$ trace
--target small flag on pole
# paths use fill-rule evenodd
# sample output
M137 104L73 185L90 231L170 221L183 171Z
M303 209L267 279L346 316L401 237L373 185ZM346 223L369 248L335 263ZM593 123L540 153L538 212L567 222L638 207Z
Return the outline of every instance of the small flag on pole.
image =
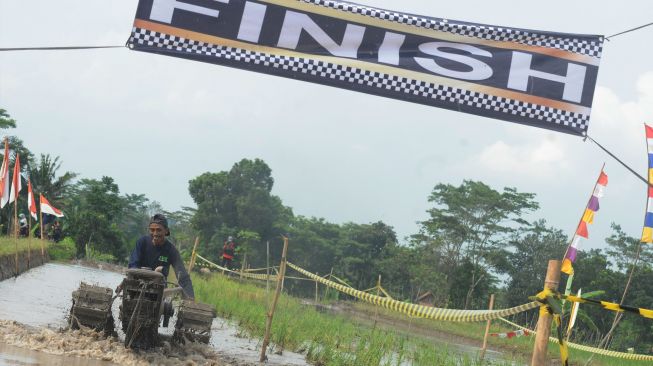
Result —
M16 154L13 175L11 190L8 203L14 202L17 198L19 193L22 189L22 186L20 170L20 163L19 154Z
M30 214L34 219L34 220L38 221L37 215L37 211L35 203L33 191L30 178L29 180L28 178L28 207Z
M40 202L41 212L44 213L53 215L57 217L62 217L65 215L60 210L51 205L47 199L41 194L40 197Z
M9 199L9 148L7 139L5 137L5 145L3 161L2 165L0 167L0 208L2 208L8 203Z
M648 184L649 182L648 193L647 206L643 231L642 233L641 242L651 244L653 243L653 187L650 186L653 182L653 128L645 124L645 130L647 143L648 161Z
M570 319L568 322L567 334L567 338L568 338L571 332L571 331L575 324L580 303L576 302L573 302L572 307L570 314ZM579 289L577 293L577 297L581 298L581 289Z
M593 193L587 205L580 222L565 255L562 266L561 271L569 275L574 273L573 267L572 265L575 261L580 240L581 237L588 238L588 224L593 224L595 214L599 209L599 198L602 198L604 194L604 189L608 183L608 177L602 169L601 171L594 188Z

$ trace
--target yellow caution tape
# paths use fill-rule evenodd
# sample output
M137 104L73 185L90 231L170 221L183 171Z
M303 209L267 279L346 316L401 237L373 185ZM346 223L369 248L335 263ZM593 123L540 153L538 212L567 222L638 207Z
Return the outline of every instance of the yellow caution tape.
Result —
M632 354L623 352L613 351L578 344L570 342L567 342L568 347L574 349L581 350L587 352L605 356L626 359L630 360L649 361L653 361L653 355ZM515 323L511 322L504 318L500 318L500 320L514 327L536 334L536 332ZM553 337L549 337L549 341L553 343L558 343L558 339Z
M614 303L598 300L596 300L570 295L555 294L557 297L573 302L591 304L602 306L604 309L616 312L628 312L639 315L646 318L653 319L653 310L652 310Z
M339 284L309 272L289 262L288 261L287 265L303 275L319 282L324 285L365 301L394 311L403 313L412 316L435 320L461 322L476 322L489 320L516 314L536 308L541 304L534 302L507 309L497 310L465 310L436 308L427 306L398 301L390 298L377 296Z

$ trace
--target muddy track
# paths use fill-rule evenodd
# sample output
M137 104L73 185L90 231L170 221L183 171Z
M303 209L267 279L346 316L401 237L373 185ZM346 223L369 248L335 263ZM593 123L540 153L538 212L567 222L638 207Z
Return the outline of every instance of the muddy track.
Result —
M243 366L255 364L240 361L225 355L219 354L206 345L196 344L188 344L184 346L178 346L164 340L163 345L150 351L141 351L135 352L125 348L122 342L115 338L107 338L96 332L89 330L56 330L45 328L30 327L13 321L0 320L0 342L19 347L57 355L82 357L106 361L119 365L137 366L154 364L161 365L224 365Z

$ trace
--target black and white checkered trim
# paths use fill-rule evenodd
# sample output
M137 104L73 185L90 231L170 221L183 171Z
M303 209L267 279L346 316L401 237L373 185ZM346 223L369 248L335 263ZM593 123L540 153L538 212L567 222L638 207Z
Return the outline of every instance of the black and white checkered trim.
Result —
M495 26L456 23L444 19L428 18L384 10L348 3L330 0L296 0L308 3L380 19L423 28L466 36L496 41L502 41L515 42L528 45L559 49L594 57L601 58L603 40L587 40L575 38L568 38L539 34L524 30Z
M371 87L383 91L402 93L409 100L421 99L424 104L434 104L433 101L449 104L453 103L479 110L485 110L513 116L526 120L539 121L552 125L541 127L579 131L587 131L590 116L496 96L431 83L423 81L310 59L275 55L238 48L216 45L192 40L139 28L133 28L132 35L128 42L129 46L140 45L153 47L228 60L233 60L279 70L285 70L343 82L351 85L351 90L356 90L356 84Z

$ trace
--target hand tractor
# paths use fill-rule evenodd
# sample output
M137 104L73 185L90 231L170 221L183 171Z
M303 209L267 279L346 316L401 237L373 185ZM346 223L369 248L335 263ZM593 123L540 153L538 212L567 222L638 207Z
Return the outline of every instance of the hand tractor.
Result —
M73 292L69 323L72 329L83 327L91 328L109 335L117 335L114 329L114 320L111 310L113 301L118 297L122 297L119 314L122 330L125 334L125 347L147 349L160 344L158 329L160 322L163 327L168 327L170 318L174 315L173 295L183 293L180 287L168 288L164 277L161 273L147 269L128 269L124 281L117 287L115 297L111 288L91 285L82 282L78 290ZM174 342L183 343L187 341L209 343L212 320L216 315L212 306L186 299L178 307L176 324L172 338Z

